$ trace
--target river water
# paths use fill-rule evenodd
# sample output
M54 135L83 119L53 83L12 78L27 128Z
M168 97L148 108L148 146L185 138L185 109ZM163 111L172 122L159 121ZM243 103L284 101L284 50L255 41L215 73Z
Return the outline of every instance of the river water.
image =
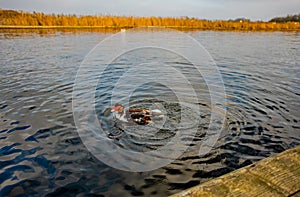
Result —
M185 118L187 127L199 119L196 132L183 138L190 141L188 149L174 161L155 170L138 172L128 172L114 168L97 159L86 147L79 135L74 121L72 103L73 89L78 69L87 54L101 41L110 37L115 32L61 31L39 31L1 30L0 35L0 162L0 196L32 195L37 196L85 196L89 195L108 196L164 196L172 194L232 171L293 147L300 145L300 33L270 32L258 33L236 32L189 31L185 33L202 44L217 65L223 80L226 94L222 95L226 100L225 110L217 112L226 118L221 133L210 152L199 157L199 146L204 138L209 124L212 110L209 90L202 76L195 74L195 69L183 57L175 57L172 53L149 48L137 50L122 56L117 57L105 71L95 91L96 113L104 132L122 133L118 139L108 139L118 147L136 152L146 152L163 146L185 128L177 128L180 118ZM129 99L130 106L145 108L163 108L167 118L156 122L160 127L159 131L152 135L150 126L140 126L136 130L133 125L122 126L122 131L109 111L113 104L110 99L116 83L122 84L115 91L121 97L126 95L126 88L131 88L139 76L150 81L149 76L164 76L185 95L184 102L191 104L187 109L180 105L177 96L172 89L159 83L152 82L143 84L134 90ZM180 70L190 81L196 92L189 92L180 79L170 75L170 70L161 69L155 64L131 71L126 66L142 62L147 64L162 58L165 64ZM141 130L148 131L149 135L139 135ZM123 84L121 76L125 73L127 78ZM196 95L198 103L193 103L192 98ZM200 114L193 112L195 108L199 109Z

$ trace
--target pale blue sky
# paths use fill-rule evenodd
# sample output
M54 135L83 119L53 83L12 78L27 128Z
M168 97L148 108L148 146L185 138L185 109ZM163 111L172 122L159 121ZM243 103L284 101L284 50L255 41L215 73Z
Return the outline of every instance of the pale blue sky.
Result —
M288 14L298 14L300 9L300 0L85 0L87 1L81 0L0 0L0 8L5 9L11 9L29 11L33 11L49 13L59 13L85 15L88 14L92 15L101 14L121 15L144 16L184 16L195 17L203 19L233 19L241 17L249 18L252 20L268 20L276 16L285 16Z

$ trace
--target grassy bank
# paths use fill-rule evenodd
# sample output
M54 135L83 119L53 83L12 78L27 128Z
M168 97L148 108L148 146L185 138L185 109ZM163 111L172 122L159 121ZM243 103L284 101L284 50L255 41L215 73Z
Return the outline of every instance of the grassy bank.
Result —
M218 20L212 21L186 17L173 18L171 17L144 17L122 16L90 16L62 15L38 13L34 12L34 13L21 12L9 10L0 10L0 28L13 29L19 28L28 29L40 29L45 28L49 29L66 28L80 29L87 28L120 28L147 27L165 27L179 29L192 29L203 30L226 31L300 31L300 22L285 22L281 23L275 22L252 22L248 20L228 20L230 21Z
M221 27L217 28L206 28L194 26L146 26L149 27L159 27L170 28L178 30L189 30L216 31L241 31L245 32L249 31L254 32L260 32L258 31L267 32L277 31L288 32L298 32L300 31L300 27L294 28L242 28L225 28ZM93 30L99 29L97 30L106 29L116 29L114 30L121 29L126 29L138 27L140 26L36 26L16 25L0 25L0 29L75 29L73 30L78 29L76 30L83 29L95 29Z

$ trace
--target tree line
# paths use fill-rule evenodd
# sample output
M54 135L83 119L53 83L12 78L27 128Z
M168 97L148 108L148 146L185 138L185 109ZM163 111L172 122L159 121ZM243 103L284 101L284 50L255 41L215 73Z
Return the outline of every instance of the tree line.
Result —
M144 17L122 16L114 16L106 15L90 16L92 15L84 16L57 14L47 14L34 12L32 13L20 11L8 10L0 10L0 27L14 26L53 27L59 26L64 27L113 27L126 28L146 26L156 26L180 28L192 28L204 30L229 30L236 31L234 30L247 31L286 31L293 30L300 31L300 24L296 22L290 22L278 23L273 21L267 22L252 22L249 20L231 20L227 21L223 20L217 20L213 21L194 18L186 17Z
M300 22L300 14L296 15L289 15L285 17L276 17L270 20L270 22Z

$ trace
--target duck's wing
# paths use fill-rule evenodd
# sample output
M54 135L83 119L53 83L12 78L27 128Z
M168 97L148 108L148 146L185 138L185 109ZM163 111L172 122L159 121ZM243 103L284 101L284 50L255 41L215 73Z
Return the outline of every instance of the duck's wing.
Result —
M140 125L145 125L152 122L149 114L136 113L132 113L131 116L131 120L136 123Z
M133 113L130 115L131 119L150 119L150 115L146 114L138 113Z
M146 113L146 114L150 113L150 111L145 109L135 108L129 108L129 113Z

